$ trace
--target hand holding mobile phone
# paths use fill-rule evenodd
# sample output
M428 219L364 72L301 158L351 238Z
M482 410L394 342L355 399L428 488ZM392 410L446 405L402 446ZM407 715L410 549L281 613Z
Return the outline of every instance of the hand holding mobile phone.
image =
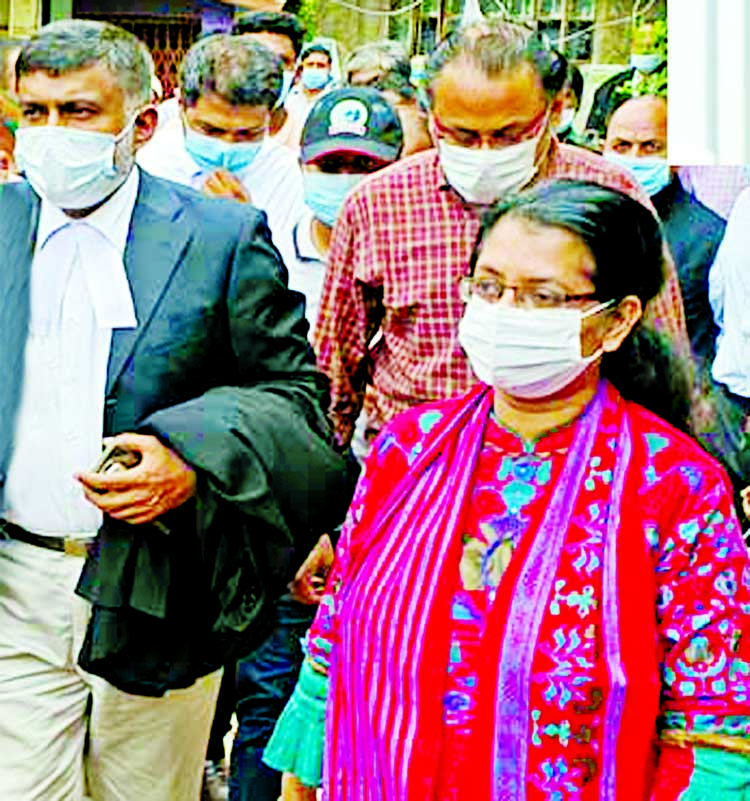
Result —
M141 460L141 455L138 451L129 450L115 443L110 442L106 444L99 460L93 469L93 472L104 474L123 471L136 466Z

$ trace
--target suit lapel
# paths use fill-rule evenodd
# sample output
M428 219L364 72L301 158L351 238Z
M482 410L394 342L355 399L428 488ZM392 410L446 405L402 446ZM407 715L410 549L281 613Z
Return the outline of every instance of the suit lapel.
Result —
M126 271L132 291L138 325L133 329L124 329L113 332L107 382L107 394L109 395L139 340L146 330L159 302L165 291L172 275L179 264L191 237L190 230L182 215L182 206L177 196L171 192L166 184L141 171L139 191L133 214L124 258Z
M0 392L0 418L3 422L2 433L0 437L0 484L2 470L9 456L13 431L12 422L15 418L23 379L25 347L28 331L30 308L30 275L39 217L40 201L27 184L7 184L0 186L0 333L0 374L2 381Z

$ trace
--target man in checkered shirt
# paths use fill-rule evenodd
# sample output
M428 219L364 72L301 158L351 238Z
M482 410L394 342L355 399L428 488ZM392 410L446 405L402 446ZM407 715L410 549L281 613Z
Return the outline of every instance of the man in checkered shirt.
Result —
M418 403L464 393L477 381L457 340L457 328L464 309L458 290L458 278L464 274L479 227L482 209L505 194L546 178L588 179L628 193L652 208L647 195L627 172L589 151L558 143L552 131L566 72L566 60L535 34L511 22L487 21L462 29L439 46L428 62L429 126L437 148L413 156L364 180L350 196L334 229L326 280L315 337L318 365L331 379L331 412L340 446L350 443L364 401L365 437L369 439L395 414ZM674 267L670 262L667 282L661 294L647 307L647 315L681 353L689 353L682 303Z

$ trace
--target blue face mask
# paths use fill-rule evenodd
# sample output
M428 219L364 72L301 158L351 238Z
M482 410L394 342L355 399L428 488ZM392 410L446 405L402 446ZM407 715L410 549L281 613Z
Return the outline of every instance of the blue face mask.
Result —
M330 72L328 69L315 67L304 67L301 76L301 80L304 87L309 90L316 90L321 89L327 84L330 79Z
M253 162L263 145L263 141L259 142L246 142L232 143L198 133L185 124L185 148L194 161L204 170L226 169L232 172L237 172L247 167Z
M332 227L340 213L347 195L366 176L362 174L354 174L311 172L304 171L303 175L304 189L304 201L315 217L328 227Z
M622 155L615 152L604 152L605 158L611 162L619 165L630 171L649 196L654 196L668 185L672 179L669 165L666 159L662 157L635 157Z

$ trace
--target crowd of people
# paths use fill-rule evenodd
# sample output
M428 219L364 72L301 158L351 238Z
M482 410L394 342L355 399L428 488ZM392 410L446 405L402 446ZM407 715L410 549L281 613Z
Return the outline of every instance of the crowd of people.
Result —
M330 39L308 39L302 21L286 12L246 12L230 32L202 37L185 53L174 96L164 100L150 52L134 35L102 21L55 21L0 55L0 327L0 370L0 787L2 801L315 801L508 800L745 801L750 790L750 555L743 537L750 515L750 304L750 170L669 166L662 22L639 26L630 65L588 92L585 77L542 33L498 17L458 25L417 68L400 42L377 40L344 54Z

